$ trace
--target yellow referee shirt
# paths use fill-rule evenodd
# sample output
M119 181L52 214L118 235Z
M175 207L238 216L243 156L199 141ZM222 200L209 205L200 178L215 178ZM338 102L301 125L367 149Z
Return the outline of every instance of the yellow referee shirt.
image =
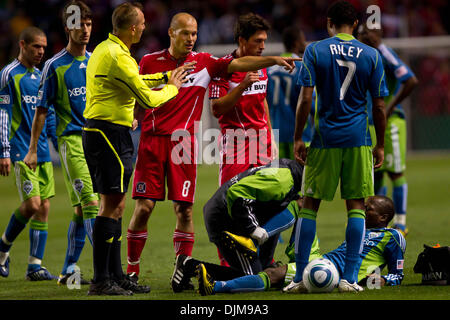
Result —
M149 75L140 75L137 63L131 55L127 46L117 37L110 33L108 39L100 43L93 52L88 62L86 73L86 107L84 113L84 118L91 119L104 120L113 123L125 126L131 127L133 120L133 111L136 101L144 108L152 108L157 107L174 98L178 94L178 89L173 85L165 85L162 90L156 91L151 90L150 88L166 83L170 74L157 73Z

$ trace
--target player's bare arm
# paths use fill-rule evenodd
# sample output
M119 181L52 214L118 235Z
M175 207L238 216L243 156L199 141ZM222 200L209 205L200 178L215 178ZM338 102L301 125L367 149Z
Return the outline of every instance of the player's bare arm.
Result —
M402 101L410 95L413 89L417 86L418 82L418 79L414 76L410 78L409 78L404 82L403 82L399 91L395 97L390 101L388 106L387 107L386 118L389 118L392 114L393 111L398 104L402 103Z
M28 152L24 159L24 162L30 169L35 170L37 166L37 148L39 137L42 131L45 124L46 116L47 118L48 109L43 107L37 107L32 126L31 133L30 143Z
M271 134L271 141L275 142L275 137L274 135L270 117L270 115L268 103L266 97L264 100L264 107L267 118L267 122L270 134ZM273 160L277 158L278 156L278 148L277 143L272 143L271 146L271 159Z
M373 150L373 154L375 162L374 169L380 168L384 160L384 136L386 123L385 108L384 98L380 97L380 98L372 98L373 106L372 113L376 134L377 143Z
M228 113L235 105L246 89L250 87L254 83L259 81L259 77L258 72L254 71L249 71L246 75L243 81L239 85L232 89L229 93L222 97L217 99L212 100L211 107L214 117L218 118L224 114Z
M313 90L314 92L314 87L302 87L299 97L296 114L296 122L294 134L294 154L295 158L300 164L305 165L306 160L307 152L305 144L302 139L302 134L308 118L311 109Z
M302 61L302 58L283 57L275 56L264 56L266 57L258 56L245 56L234 60L229 64L228 69L228 73L238 72L253 71L276 65L282 66L291 73L295 68L295 61Z

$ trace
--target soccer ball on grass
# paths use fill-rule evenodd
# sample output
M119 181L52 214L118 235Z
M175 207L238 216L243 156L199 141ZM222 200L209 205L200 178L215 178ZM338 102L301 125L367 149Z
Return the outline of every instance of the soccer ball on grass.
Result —
M339 282L339 274L334 264L329 260L324 258L320 258L312 261L305 267L303 274L303 281L309 293L328 293L333 291L337 286Z

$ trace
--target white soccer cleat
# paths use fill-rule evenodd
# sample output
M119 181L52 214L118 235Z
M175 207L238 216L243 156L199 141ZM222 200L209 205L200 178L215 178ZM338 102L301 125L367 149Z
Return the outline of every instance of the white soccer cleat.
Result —
M339 292L343 293L348 292L353 292L355 293L363 291L364 289L355 282L356 283L349 283L347 280L341 279L339 283L338 288Z
M297 283L292 280L287 286L282 289L282 292L285 293L292 293L296 294L301 293L307 293L308 291L306 287L303 282L304 281L301 281Z

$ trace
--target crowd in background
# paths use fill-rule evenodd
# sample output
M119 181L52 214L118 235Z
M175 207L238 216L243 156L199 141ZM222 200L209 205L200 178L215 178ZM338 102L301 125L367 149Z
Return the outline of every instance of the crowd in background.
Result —
M325 25L326 9L331 1L324 0L309 1L305 0L210 0L206 1L196 0L151 0L143 1L147 27L140 43L133 47L133 53L138 61L146 53L160 50L169 46L167 32L170 19L176 12L185 11L190 13L198 19L198 38L197 45L233 43L233 25L238 15L250 12L258 13L269 21L272 27L269 37L270 42L280 42L282 30L287 26L297 25L303 30L308 41L318 40L327 37ZM37 1L15 0L0 0L0 67L4 66L18 54L17 38L20 33L26 26L33 25L40 27L46 32L48 39L47 59L65 47L66 39L60 16L65 0L41 0ZM450 20L445 16L449 11L450 3L446 0L349 0L363 14L368 6L374 4L380 6L384 37L390 38L446 35L450 34ZM422 87L419 100L436 102L425 104L424 113L432 115L441 114L450 114L450 93L449 56L422 56L416 61L410 61L415 73L419 75ZM106 38L111 29L111 15L114 8L124 0L85 0L94 13L94 22L92 35L88 50L93 50L94 46Z

